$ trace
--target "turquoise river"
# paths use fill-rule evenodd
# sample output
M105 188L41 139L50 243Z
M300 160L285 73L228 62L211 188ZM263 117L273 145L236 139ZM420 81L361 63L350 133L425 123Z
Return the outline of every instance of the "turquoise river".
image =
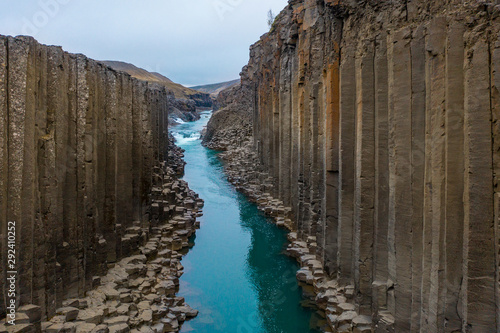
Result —
M298 267L295 261L283 254L286 244L286 233L278 228L241 194L237 192L225 178L222 164L214 151L204 148L201 144L200 133L209 120L211 112L203 112L200 120L175 126L171 130L179 146L185 149L185 159L187 163L184 178L189 184L205 201L204 216L200 218L201 228L194 239L195 245L183 259L185 273L182 277L179 296L185 297L187 304L200 311L198 317L184 324L181 332L213 333L217 332L232 333L307 333L318 332L310 328L315 319L314 311L301 306L301 290L297 285L295 274Z

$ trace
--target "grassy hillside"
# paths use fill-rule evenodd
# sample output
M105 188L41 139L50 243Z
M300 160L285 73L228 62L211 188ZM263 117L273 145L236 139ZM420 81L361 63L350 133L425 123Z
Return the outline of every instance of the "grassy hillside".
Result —
M191 89L206 93L208 93L215 97L222 91L228 88L240 83L239 79L236 80L208 85L206 85L191 87Z
M142 80L161 84L165 86L174 93L176 98L185 98L189 99L194 97L199 98L200 92L183 86L158 73L149 72L132 64L116 61L101 61L106 65L116 70L125 72L138 79Z

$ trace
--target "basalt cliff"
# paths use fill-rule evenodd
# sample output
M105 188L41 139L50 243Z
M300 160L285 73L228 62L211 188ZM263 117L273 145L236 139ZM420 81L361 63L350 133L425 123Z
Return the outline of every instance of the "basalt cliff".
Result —
M224 107L215 113L207 128L205 145L223 150L230 180L259 204L263 210L277 217L278 223L292 229L290 251L304 266L296 277L314 289L316 302L324 309L331 330L341 332L470 332L500 332L499 248L500 208L500 93L500 7L495 1L311 0L291 0L275 21L270 31L251 47L249 64L243 69L241 85L221 93L217 103Z
M1 228L0 305L0 332L128 332L132 329L154 332L178 332L182 322L198 313L184 304L184 299L175 296L182 271L180 250L189 246L188 239L195 231L203 202L178 176L183 172L182 150L176 147L168 133L168 112L172 109L170 94L163 85L148 84L84 56L66 53L59 47L41 45L30 37L0 37L0 224Z

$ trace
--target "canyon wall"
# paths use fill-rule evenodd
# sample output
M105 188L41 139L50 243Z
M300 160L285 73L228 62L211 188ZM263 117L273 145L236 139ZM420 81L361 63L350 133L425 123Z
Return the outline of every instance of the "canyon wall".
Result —
M236 85L220 92L214 102L213 108L214 112L202 135L203 144L209 148L226 150L231 146L239 146L246 141L248 137L252 135L252 114L248 112L253 102L254 96L253 90L249 91L247 85Z
M44 316L51 317L64 299L83 296L93 285L93 278L106 272L108 263L113 263L134 250L127 242L127 229L141 223L146 226L151 216L150 195L156 173L168 156L168 135L167 131L168 95L164 87L150 85L83 56L66 53L61 48L41 45L31 38L0 36L0 201L1 249L0 316L5 315L7 251L6 233L8 221L16 222L16 259L18 304L35 304L41 306Z
M492 1L314 0L291 0L267 34L251 48L250 62L243 72L241 88L246 96L243 102L233 101L249 114L253 125L253 148L259 161L257 176L261 183L269 179L272 185L264 189L290 207L293 226L301 239L311 242L329 277L337 281L341 288L354 286L353 302L359 314L371 317L378 332L500 332L499 248L500 206L500 95L499 91L500 47L500 6ZM230 147L231 137L224 129L216 129L226 142L220 148Z

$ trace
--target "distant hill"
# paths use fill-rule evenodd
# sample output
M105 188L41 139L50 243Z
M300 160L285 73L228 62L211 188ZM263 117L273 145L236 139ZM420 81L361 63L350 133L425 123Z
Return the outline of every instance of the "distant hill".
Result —
M163 85L173 92L177 99L190 99L195 100L197 106L211 106L206 104L210 104L210 97L202 92L182 86L182 85L174 82L168 78L158 73L147 71L132 64L118 61L100 61L104 64L118 71L125 72L140 80L157 83Z
M240 79L236 80L213 84L191 87L191 89L210 94L214 97L215 97L222 91L228 88L236 85L240 83Z

